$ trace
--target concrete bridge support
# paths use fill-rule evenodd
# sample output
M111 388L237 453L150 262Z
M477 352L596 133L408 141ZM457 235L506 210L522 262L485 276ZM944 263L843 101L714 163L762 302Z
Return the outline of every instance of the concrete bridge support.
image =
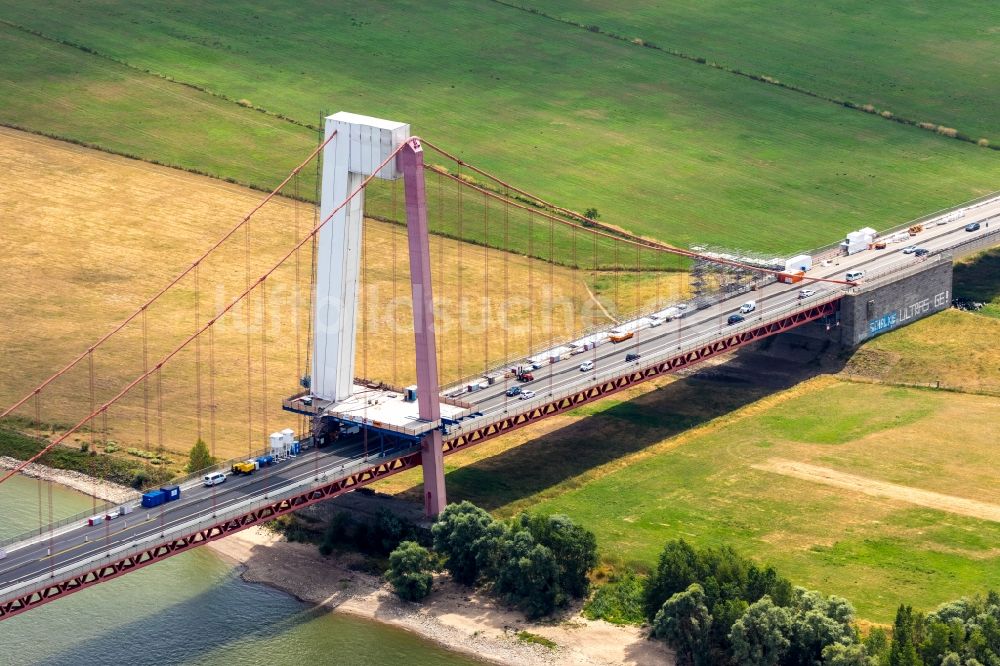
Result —
M917 263L913 267L887 274L882 278L874 276L858 287L851 290L841 301L840 314L840 326L841 344L847 347L855 347L875 336L914 322L919 319L950 307L952 299L952 280L953 270L952 257L946 253Z

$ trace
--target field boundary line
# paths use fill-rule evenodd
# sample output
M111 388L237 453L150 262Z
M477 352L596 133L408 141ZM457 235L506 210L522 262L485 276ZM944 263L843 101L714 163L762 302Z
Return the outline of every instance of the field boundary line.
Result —
M132 70L155 77L174 84L190 88L202 93L257 112L282 121L318 132L321 128L315 125L251 104L243 103L238 100L200 85L175 78L159 72L133 64L125 60L115 57L79 43L56 37L14 22L0 18L0 24L35 37L80 51L89 55L112 62Z
M773 458L751 466L755 469L860 493L883 499L889 499L958 515L1000 523L1000 505L878 480L832 469L782 458Z
M933 382L914 382L894 381L850 373L841 373L836 376L845 382L895 387L937 391L986 397L1000 397L1000 391L985 389L975 389L945 384L939 381Z
M847 99L841 99L816 92L799 85L787 83L768 75L744 71L740 69L668 47L664 47L639 37L630 37L603 30L598 25L586 25L573 20L549 14L537 8L517 4L509 0L489 0L492 2L515 10L534 15L632 45L658 51L671 56L765 84L770 85L849 109L877 116L882 119L923 130L930 131L942 136L993 150L1000 150L1000 144L992 145L986 137L977 139L952 128L937 123L914 120L894 113L886 109L880 109L871 104L859 104Z

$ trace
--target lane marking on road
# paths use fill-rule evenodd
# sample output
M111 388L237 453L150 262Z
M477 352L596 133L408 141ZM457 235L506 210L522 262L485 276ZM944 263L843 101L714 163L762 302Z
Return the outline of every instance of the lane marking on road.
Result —
M42 561L53 558L86 546L91 546L119 535L123 533L141 526L150 522L155 522L158 518L148 518L134 524L130 527L125 527L119 531L103 534L98 538L89 541L85 541L79 544L51 554L39 558L38 561Z

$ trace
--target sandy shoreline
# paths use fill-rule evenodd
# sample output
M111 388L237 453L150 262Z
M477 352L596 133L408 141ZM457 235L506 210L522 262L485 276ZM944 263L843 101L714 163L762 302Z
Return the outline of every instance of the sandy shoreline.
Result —
M53 468L38 464L30 463L20 472L23 476L51 481L96 498L116 505L139 498L138 492L129 487L94 478L80 472ZM0 469L13 469L23 461L7 456L0 456Z
M264 584L285 592L303 601L402 628L439 644L450 650L471 655L490 663L531 666L628 664L637 666L673 664L673 657L662 643L646 640L644 632L636 627L620 627L601 621L590 621L579 615L579 605L567 611L559 620L540 623L527 622L520 613L499 606L487 597L455 584L445 575L436 576L434 591L422 604L413 604L400 601L381 578L350 570L351 555L324 559L314 545L286 542L276 535L260 528L253 528L209 545L211 549L231 562L243 565L242 578L247 582ZM555 642L557 648L525 643L516 637L523 630Z

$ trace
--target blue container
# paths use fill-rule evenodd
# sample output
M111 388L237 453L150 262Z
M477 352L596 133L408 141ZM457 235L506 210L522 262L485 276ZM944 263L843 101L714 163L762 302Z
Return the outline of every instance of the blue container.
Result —
M168 502L176 500L180 498L180 487L177 485L170 486L164 486L160 488L160 492L164 493L165 497L164 501Z
M161 490L155 490L142 494L141 507L150 508L162 505L163 503L167 501L165 493Z
M265 455L266 456L261 456L256 459L258 466L262 467L264 466L273 464L274 460L273 456Z
M294 455L298 455L300 452L300 442L298 441L294 441L290 452Z

